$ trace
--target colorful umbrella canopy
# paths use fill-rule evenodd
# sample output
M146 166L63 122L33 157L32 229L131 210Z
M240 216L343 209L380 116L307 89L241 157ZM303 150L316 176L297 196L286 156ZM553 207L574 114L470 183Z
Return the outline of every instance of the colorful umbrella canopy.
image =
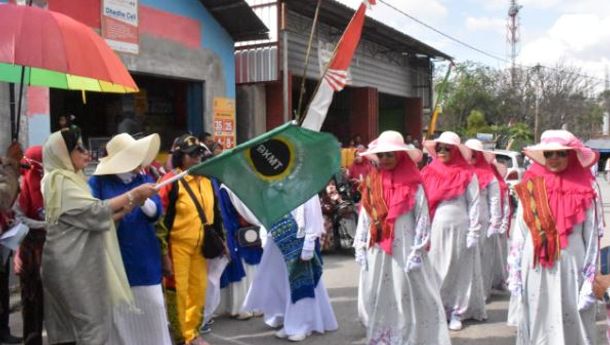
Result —
M73 90L125 93L137 92L138 88L131 76L119 58L98 34L87 26L63 14L35 7L0 4L0 81Z

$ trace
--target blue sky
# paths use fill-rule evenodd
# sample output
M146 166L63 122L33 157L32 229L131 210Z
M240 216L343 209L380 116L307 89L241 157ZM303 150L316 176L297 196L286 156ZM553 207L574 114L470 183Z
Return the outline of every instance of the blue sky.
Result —
M520 13L521 24L518 62L531 67L537 63L550 66L560 63L580 67L585 73L604 79L606 68L610 69L610 0L517 0L523 7ZM492 54L508 59L508 51L506 30L508 9L510 0L383 0L391 4L446 33ZM378 1L377 5L370 11L369 15L426 43L452 56L458 61L473 60L495 67L504 67L505 63L490 58L461 46L418 24ZM338 0L343 3L354 8L360 4L361 0Z

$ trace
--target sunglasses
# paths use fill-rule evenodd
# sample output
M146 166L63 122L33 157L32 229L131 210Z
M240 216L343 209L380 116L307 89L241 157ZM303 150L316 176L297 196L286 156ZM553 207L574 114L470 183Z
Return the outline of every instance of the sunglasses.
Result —
M195 158L203 156L203 152L199 150L196 150L194 151L186 154L189 155L191 157Z
M384 158L385 157L389 158L393 158L395 157L395 153L393 152L381 152L376 154L376 156L380 159Z
M436 152L451 152L451 150L453 147L453 145L443 144L437 143L435 147Z
M564 158L568 156L568 152L567 150L563 150L561 151L544 151L543 154L546 160L553 157L556 156L559 158Z

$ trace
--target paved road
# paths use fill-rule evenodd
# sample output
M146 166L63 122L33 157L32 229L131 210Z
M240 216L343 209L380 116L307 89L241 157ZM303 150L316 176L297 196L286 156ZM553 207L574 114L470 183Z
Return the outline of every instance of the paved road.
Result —
M320 335L311 335L301 344L347 345L354 344L365 344L365 331L357 319L357 286L359 270L352 257L347 254L332 254L325 256L325 270L323 278L329 293L340 327L338 331ZM516 329L505 325L507 313L508 299L508 294L498 292L492 296L492 301L488 305L488 315L489 319L485 322L465 322L465 327L461 332L451 332L453 345L514 345ZM277 339L273 336L274 330L267 328L260 317L246 321L239 321L219 316L212 327L213 331L206 338L212 345L260 345L289 344L286 340ZM605 202L604 208L606 217L610 222L610 185L599 178L599 182ZM605 344L605 310L599 304L598 323L599 335L597 344ZM21 334L21 314L17 311L11 315L11 326L15 334ZM602 247L610 244L610 232L602 241ZM15 295L13 302L18 302Z

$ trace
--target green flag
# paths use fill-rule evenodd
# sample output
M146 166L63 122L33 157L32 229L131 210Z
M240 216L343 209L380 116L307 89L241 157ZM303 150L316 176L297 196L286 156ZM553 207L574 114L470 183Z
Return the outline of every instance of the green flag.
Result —
M211 176L215 177L229 187L248 207L267 228L289 212L309 199L323 188L334 173L340 170L340 144L331 134L312 131L298 126L293 123L288 123L229 150L216 157L192 167L188 170L188 174Z

